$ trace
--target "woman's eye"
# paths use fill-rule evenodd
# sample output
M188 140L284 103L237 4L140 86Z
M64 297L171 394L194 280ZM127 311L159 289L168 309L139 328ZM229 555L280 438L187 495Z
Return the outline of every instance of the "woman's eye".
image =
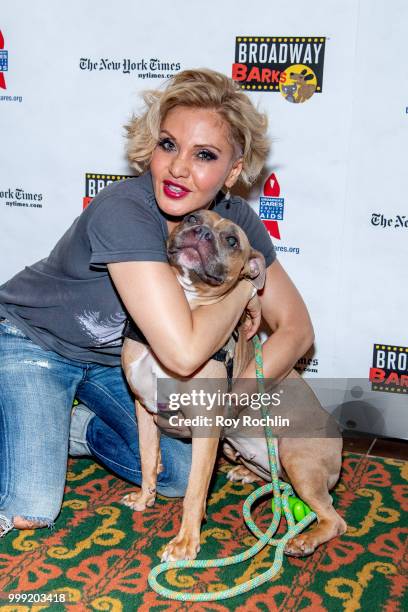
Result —
M229 245L229 246L234 247L238 245L238 243L237 239L233 236L228 236L226 239Z
M173 151L175 148L175 144L168 138L162 138L164 139L160 139L158 145L163 149L166 151Z
M198 158L205 161L210 161L218 159L216 155L212 152L208 150L202 150L197 153Z
M197 217L194 215L189 215L186 219L187 222L190 223L197 223Z

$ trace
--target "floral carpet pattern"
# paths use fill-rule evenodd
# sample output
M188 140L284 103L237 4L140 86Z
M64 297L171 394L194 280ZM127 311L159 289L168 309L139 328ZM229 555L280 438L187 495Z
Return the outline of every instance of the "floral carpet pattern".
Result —
M99 610L117 612L183 611L222 611L235 610L239 612L274 611L341 612L368 611L401 612L408 609L408 462L347 454L344 458L342 476L333 495L336 507L349 526L346 534L321 547L310 557L301 559L285 558L282 569L276 577L253 592L220 602L185 603L164 599L151 590L147 583L148 570L158 563L163 546L177 533L181 518L182 500L168 500L160 496L154 507L141 514L119 504L122 496L135 488L110 474L89 459L70 460L64 504L54 530L13 531L0 541L0 611L21 612L43 610L77 612ZM256 486L229 482L225 477L228 465L221 462L209 499L208 518L202 529L200 558L227 556L240 552L255 541L243 523L241 511L244 499ZM161 582L178 589L221 590L247 580L270 568L274 548L268 547L245 564L224 568L168 572ZM254 514L258 525L265 531L272 517L269 502L259 504Z

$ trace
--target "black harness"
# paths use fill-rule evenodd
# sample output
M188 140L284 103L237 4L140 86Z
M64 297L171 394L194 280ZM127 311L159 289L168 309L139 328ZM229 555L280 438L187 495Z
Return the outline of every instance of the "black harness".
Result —
M234 356L229 347L231 339L236 343L238 340L239 334L238 329L235 329L227 343L213 355L209 358L224 363L227 375L228 391L231 391L233 379ZM128 319L123 332L123 336L144 344L146 346L150 346L146 338L141 331L132 320Z

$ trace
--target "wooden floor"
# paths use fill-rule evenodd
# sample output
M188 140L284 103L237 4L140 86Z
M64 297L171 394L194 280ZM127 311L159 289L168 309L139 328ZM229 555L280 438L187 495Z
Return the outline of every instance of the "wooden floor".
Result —
M348 451L366 455L406 460L408 461L408 440L385 438L377 438L374 435L351 431L343 431L343 448Z

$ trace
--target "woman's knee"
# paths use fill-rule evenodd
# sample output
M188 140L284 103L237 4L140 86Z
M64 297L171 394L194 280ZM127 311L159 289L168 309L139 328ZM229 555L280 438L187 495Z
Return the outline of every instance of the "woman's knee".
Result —
M184 497L186 492L188 480L183 480L178 478L168 483L158 483L157 488L157 492L165 497L174 498L180 497Z
M161 441L162 459L164 467L164 471L159 475L157 487L158 492L167 497L183 497L186 491L191 468L192 448L191 443L184 441L170 438L166 436L162 436Z

